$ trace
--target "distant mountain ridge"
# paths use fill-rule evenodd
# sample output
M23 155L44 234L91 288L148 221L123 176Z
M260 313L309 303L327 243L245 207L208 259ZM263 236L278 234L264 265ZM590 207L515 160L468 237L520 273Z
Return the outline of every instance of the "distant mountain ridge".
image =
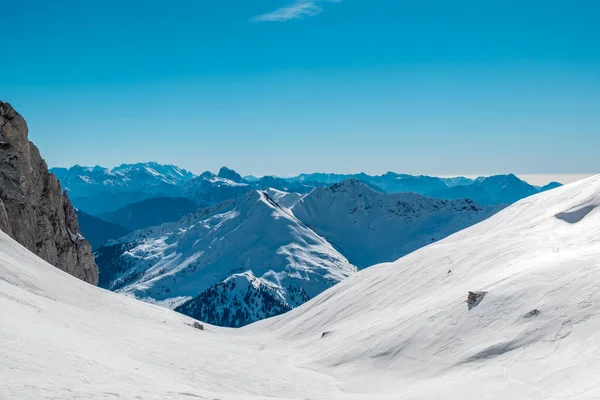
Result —
M142 190L155 190L159 191L164 187L181 185L194 177L192 173L173 165L164 165L152 162L132 164L124 164L111 169L98 166L92 167L85 167L77 165L70 168L53 168L49 171L54 173L63 185L65 190L72 192L76 192L78 196L85 194L90 195L107 191L118 191L124 189L131 192Z
M316 187L325 187L351 179L355 179L379 192L392 193L401 193L410 192L445 199L455 199L468 198L485 205L511 204L523 198L561 185L554 182L541 188L533 186L511 174L478 178L417 176L388 172L382 175L313 173L284 178L275 176L266 176L260 177L250 176L242 177L238 172L223 166L217 174L209 171L197 175L173 165L165 165L150 163L127 164L111 169L100 167L87 167L75 166L69 169L61 168L52 169L69 193L74 205L89 214L96 215L113 212L134 203L157 197L184 197L199 205L215 205L227 200L241 197L253 190L267 190L271 188L287 192L308 193Z
M486 205L496 205L500 204L509 205L530 196L562 185L555 182L541 188L535 187L520 179L512 173L507 175L498 175L478 178L470 185L460 185L433 192L429 194L433 197L452 200L468 198L481 204Z
M55 174L65 189L69 194L74 206L90 214L97 215L101 213L114 211L133 203L155 197L179 197L183 195L183 185L195 177L192 173L173 165L164 165L153 162L148 163L124 164L111 169L98 166L94 167L84 167L77 165L70 168L53 168L49 171Z

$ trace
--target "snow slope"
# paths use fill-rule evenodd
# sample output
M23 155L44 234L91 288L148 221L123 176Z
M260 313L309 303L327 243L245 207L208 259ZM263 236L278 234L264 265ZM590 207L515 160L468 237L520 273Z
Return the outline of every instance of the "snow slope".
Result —
M235 399L277 399L316 398L320 395L332 395L336 392L334 380L320 373L294 366L288 362L287 355L273 352L251 337L244 337L223 329L205 325L203 332L191 327L193 320L183 315L86 284L49 265L0 232L0 398L20 400L57 399L65 400L86 399L142 399L146 400Z
M0 392L5 398L123 399L349 399L353 400L420 399L598 399L600 393L600 175L524 199L483 222L393 262L363 270L287 314L236 330L206 326L203 332L191 328L187 317L87 285L48 265L0 232L0 379ZM486 294L471 306L466 303L469 290Z
M414 193L404 193L390 194L376 192L357 180L351 179L326 188L316 188L310 193L290 203L295 216L301 220L330 242L356 266L363 268L379 263L393 261L415 250L444 238L453 233L486 219L502 208L482 206L465 199L448 201L431 198Z
M592 178L525 199L483 222L394 262L373 267L352 276L307 304L279 318L260 322L248 328L246 335L265 335L302 355L297 360L314 370L324 371L338 378L361 377L347 389L370 391L372 387L397 386L390 398L414 399L457 398L500 399L600 399L600 387L597 377L600 369L600 175ZM468 291L485 293L483 298L471 308L466 302ZM331 332L319 342L313 339L319 332Z
M131 294L137 297L159 302L170 307L175 307L195 297L234 274L247 271L277 287L284 296L284 307L294 307L319 294L324 290L355 272L356 268L352 265L327 242L294 217L290 211L280 206L265 193L253 190L241 198L222 203L214 207L200 210L177 222L134 232L114 242L109 242L95 253L100 272L100 286ZM252 315L247 321L254 321L259 317ZM296 296L298 290L302 295Z

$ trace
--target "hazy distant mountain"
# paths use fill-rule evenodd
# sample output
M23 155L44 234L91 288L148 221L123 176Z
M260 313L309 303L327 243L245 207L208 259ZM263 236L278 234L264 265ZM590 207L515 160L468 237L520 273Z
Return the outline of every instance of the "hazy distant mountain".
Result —
M183 192L182 186L194 177L192 173L172 165L163 165L152 162L147 163L126 164L110 169L98 166L94 167L83 167L77 165L71 168L54 168L49 171L54 173L61 183L63 189L67 190L74 205L78 208L95 215L105 212L113 211L135 202L154 197L173 197L180 196Z
M114 212L105 213L98 215L101 219L119 224L127 228L131 231L155 226L167 222L174 222L179 220L184 216L194 212L201 207L192 201L185 198L165 197L154 198L131 204Z
M361 182L369 185L376 190L392 193L409 192L424 194L448 188L460 184L466 184L474 182L466 177L447 178L443 178L427 176L416 176L391 172L385 174L372 176L364 173L354 174L331 174L321 173L303 174L285 179L291 182L304 182L309 181L323 183L315 186L325 186L351 179L355 179Z
M457 177L452 177L440 178L441 181L445 183L448 187L461 186L465 186L474 183L474 180L466 177L459 176Z
M199 204L203 204L214 205L224 201L240 197L252 190L252 187L246 182L234 171L222 168L219 174L214 174L209 171L205 172L199 176L187 182L184 187L184 196ZM229 179L234 178L235 180Z
M561 183L552 181L554 182L551 182L546 185L539 188L539 191L542 192L550 190L563 186Z
M265 176L251 182L250 183L254 189L267 190L271 188L288 192L307 193L316 187L323 186L329 186L323 182L309 181L295 182L273 176Z
M242 176L235 171L224 166L220 170L217 176L220 178L227 179L234 182L239 183L246 183L246 182L242 177Z
M553 183L541 189L535 187L520 179L513 174L500 175L478 178L471 185L463 186L457 186L430 193L431 196L446 199L461 199L468 198L484 205L511 204L524 198L561 185Z
M148 163L126 164L110 169L98 166L94 167L84 167L77 165L68 169L64 168L53 168L49 171L55 174L60 181L64 189L80 197L105 192L129 192L144 191L161 192L172 187L176 187L193 178L194 174L173 165L164 165L153 162Z
M111 239L117 239L130 233L132 230L111 222L106 221L94 216L88 214L78 209L76 209L80 229L84 237L89 241L94 251L107 241Z
M391 172L382 175L313 173L286 178L271 176L256 177L252 176L242 177L238 172L223 166L217 174L207 171L198 176L173 165L163 165L156 163L140 163L138 164L125 164L113 169L75 166L69 169L59 168L52 169L69 193L74 205L87 212L94 215L115 211L128 205L152 198L163 197L184 197L198 204L214 205L227 200L238 198L253 190L267 190L271 188L287 192L307 193L318 187L325 187L350 179L356 179L378 192L395 193L411 192L446 199L470 198L481 204L508 204L532 194L559 186L559 183L552 183L542 188L532 186L512 175L501 175L473 180L465 177L444 177L416 176Z

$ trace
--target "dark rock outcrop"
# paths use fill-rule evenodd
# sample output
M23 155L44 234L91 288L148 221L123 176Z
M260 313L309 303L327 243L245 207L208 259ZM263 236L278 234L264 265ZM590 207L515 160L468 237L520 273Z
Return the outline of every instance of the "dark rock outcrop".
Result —
M80 233L76 213L67 195L62 192L60 184L55 176L50 173L36 146L28 140L28 128L24 119L7 103L0 101L0 229L31 251L54 266L78 278L95 285L98 281L98 271L92 253L91 246Z

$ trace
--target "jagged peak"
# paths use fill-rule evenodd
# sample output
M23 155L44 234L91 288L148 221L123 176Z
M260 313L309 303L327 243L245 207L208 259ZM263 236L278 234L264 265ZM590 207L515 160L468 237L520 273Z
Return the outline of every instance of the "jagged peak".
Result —
M197 177L204 179L208 179L212 178L216 176L213 172L209 171L206 171L202 173Z
M526 183L526 182L517 177L515 174L511 173L507 174L500 174L496 175L484 176L477 178L475 182L481 183L486 182L492 182L505 181L511 183L517 183L521 182Z
M236 171L223 166L219 171L219 172L217 176L221 178L228 179L232 181L237 183L244 182L244 180L241 175L236 172Z
M5 119L7 120L11 120L17 117L20 117L20 114L14 109L10 103L6 102L4 102L0 100L0 117Z

